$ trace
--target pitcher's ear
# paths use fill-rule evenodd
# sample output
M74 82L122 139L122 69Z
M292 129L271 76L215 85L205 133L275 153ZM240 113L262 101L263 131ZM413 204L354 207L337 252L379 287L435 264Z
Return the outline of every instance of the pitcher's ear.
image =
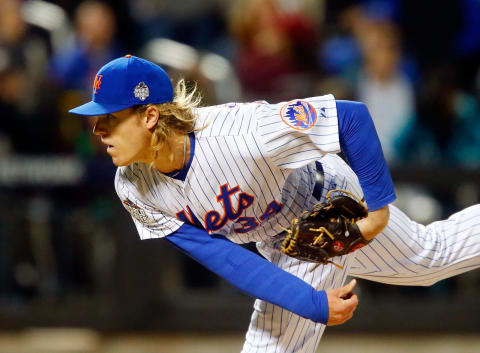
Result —
M155 128L157 123L159 119L159 112L158 108L154 105L152 105L147 107L145 111L143 112L145 124L148 129L152 129Z

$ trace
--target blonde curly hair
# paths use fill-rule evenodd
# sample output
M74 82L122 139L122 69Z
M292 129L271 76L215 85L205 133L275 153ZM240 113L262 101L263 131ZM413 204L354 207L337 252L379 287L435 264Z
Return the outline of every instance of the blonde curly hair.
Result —
M191 132L200 130L203 128L195 128L196 118L194 110L200 106L202 99L201 95L196 84L189 90L184 79L180 79L177 83L174 92L174 98L172 102L160 104L154 104L140 105L135 107L135 111L140 115L150 106L156 106L159 111L160 116L152 134L150 146L153 160L157 158L159 152L165 145L169 143L170 137L175 133L187 134ZM173 152L170 158L173 159ZM171 152L171 146L168 146Z

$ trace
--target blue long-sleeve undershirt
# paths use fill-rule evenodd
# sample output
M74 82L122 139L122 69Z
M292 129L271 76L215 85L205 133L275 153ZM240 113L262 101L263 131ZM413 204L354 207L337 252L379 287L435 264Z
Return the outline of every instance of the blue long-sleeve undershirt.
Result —
M165 238L188 255L241 290L248 294L284 308L310 320L326 324L329 316L328 301L325 291L318 291L300 279L276 266L265 259L219 235L210 235L205 230L194 227L188 224L183 224L177 231Z
M379 139L369 112L365 104L359 102L336 100L339 128L340 146L352 169L358 177L361 186L370 212L379 209L394 201L396 197L391 176L384 157Z

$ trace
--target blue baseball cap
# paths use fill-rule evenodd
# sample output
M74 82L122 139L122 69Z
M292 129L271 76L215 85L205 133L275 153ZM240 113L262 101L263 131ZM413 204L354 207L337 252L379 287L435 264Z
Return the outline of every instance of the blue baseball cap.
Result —
M165 71L159 66L147 60L130 55L124 57L118 58L111 61L102 67L98 72L95 78L92 91L92 100L87 103L70 110L69 113L85 116L90 116L103 115L119 111L137 105L141 105L154 103L159 104L173 101L173 88L169 77Z

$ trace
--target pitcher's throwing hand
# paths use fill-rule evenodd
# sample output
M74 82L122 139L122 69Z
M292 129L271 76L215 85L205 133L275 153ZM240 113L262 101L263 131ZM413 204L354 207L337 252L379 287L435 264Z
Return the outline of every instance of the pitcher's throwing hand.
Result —
M329 310L329 319L327 325L332 326L339 325L344 323L353 317L353 314L357 307L359 302L357 295L353 293L353 289L355 288L357 281L354 279L346 285L340 288L336 289L327 290L327 294Z

